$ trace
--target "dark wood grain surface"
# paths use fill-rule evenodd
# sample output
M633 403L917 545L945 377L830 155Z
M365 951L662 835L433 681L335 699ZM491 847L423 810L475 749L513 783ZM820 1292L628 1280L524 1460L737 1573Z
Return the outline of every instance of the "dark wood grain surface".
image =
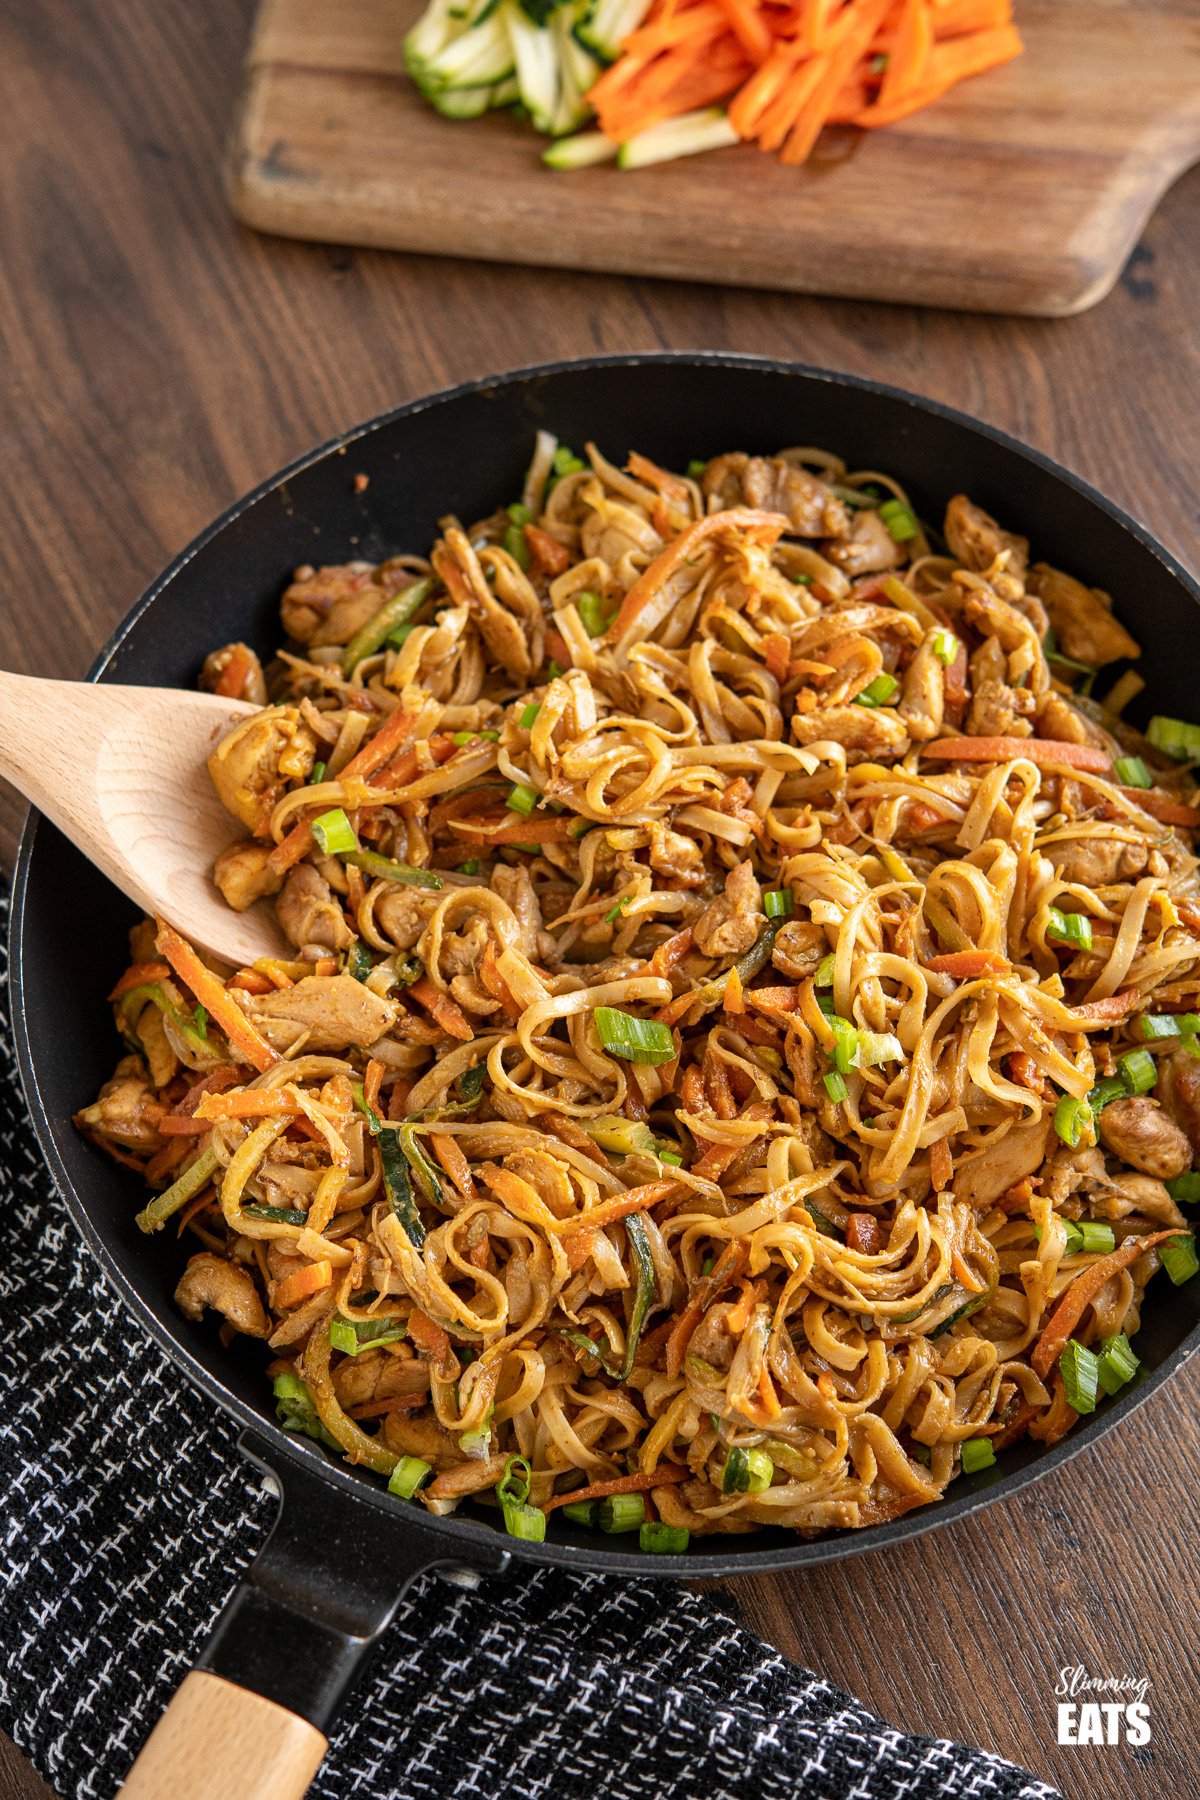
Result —
M1084 473L1144 521L1194 569L1200 561L1200 171L1170 194L1113 296L1091 314L1063 322L1014 321L312 247L252 237L225 213L218 167L250 22L250 0L128 0L121 8L92 8L77 0L6 0L0 29L0 667L76 677L148 580L215 512L286 459L352 421L435 386L518 364L589 351L701 346L765 352L874 375L923 391L1005 426ZM913 1544L810 1574L729 1583L746 1622L794 1657L840 1681L892 1721L996 1748L1058 1783L1071 1800L1194 1800L1200 1793L1196 1673L1200 1381L1193 1366L1119 1434L1022 1498ZM1153 1742L1145 1749L1056 1747L1053 1686L1060 1666L1079 1663L1096 1674L1149 1676ZM47 1793L14 1752L0 1746L0 1800ZM0 854L11 857L21 806L0 794Z

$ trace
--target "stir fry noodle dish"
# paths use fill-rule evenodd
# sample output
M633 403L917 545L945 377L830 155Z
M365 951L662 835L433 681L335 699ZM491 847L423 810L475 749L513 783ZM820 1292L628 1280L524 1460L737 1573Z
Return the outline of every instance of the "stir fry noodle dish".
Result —
M481 522L444 517L428 553L296 570L281 599L283 644L267 665L243 642L214 650L201 685L250 704L209 758L209 776L241 832L212 872L231 908L274 907L281 955L233 970L202 957L164 918L141 923L111 1002L126 1054L77 1125L150 1186L139 1227L181 1237L178 1307L222 1333L260 1339L280 1419L438 1515L466 1505L524 1540L542 1540L550 1514L672 1553L704 1534L861 1529L927 1505L1026 1436L1051 1445L1136 1377L1141 1313L1198 1269L1186 1208L1200 1191L1200 888L1194 844L1200 726L1159 715L1138 731L1123 716L1143 686L1120 609L960 493L928 521L893 477L812 448L721 454L676 473L635 452L621 464L539 433L523 489Z

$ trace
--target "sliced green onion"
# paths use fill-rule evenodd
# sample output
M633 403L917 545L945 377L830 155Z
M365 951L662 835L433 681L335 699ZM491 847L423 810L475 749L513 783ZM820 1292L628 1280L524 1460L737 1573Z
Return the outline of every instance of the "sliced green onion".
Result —
M1147 1093L1154 1088L1157 1080L1157 1066L1155 1058L1147 1050L1141 1049L1124 1054L1117 1060L1117 1070L1131 1095L1139 1095Z
M1085 1414L1095 1410L1099 1376L1099 1360L1096 1354L1075 1339L1070 1339L1060 1355L1059 1366L1063 1379L1067 1403L1076 1413Z
M540 796L537 790L524 784L517 784L512 787L507 797L506 804L509 809L529 818L537 806Z
M1132 1348L1126 1335L1122 1333L1107 1337L1101 1341L1098 1363L1098 1383L1105 1393L1111 1396L1132 1379L1140 1365L1140 1360Z
M519 1540L538 1543L543 1542L546 1534L546 1515L539 1507L524 1504L517 1506L505 1504L501 1507L507 1533Z
M677 1053L673 1033L662 1021L641 1019L625 1012L605 1007L597 1007L592 1014L602 1046L610 1053L636 1063L659 1064L673 1060Z
M879 506L878 516L885 525L894 541L905 542L919 535L919 527L911 509L900 500L894 498Z
M1200 1269L1200 1260L1197 1256L1195 1233L1190 1233L1165 1241L1158 1247L1160 1260L1173 1284L1179 1286L1190 1280Z
M704 473L708 466L707 460L694 458L689 461L685 473L689 479L698 480Z
M547 671L551 679L556 679L561 677L565 672L564 668L555 659L551 659L547 666Z
M1052 906L1049 910L1049 921L1046 932L1047 940L1071 944L1084 951L1091 950L1093 941L1091 919L1087 914L1066 912Z
M189 1168L169 1187L150 1201L146 1207L136 1215L136 1224L143 1233L151 1233L160 1228L171 1216L204 1188L218 1168L218 1158L213 1148L205 1148Z
M323 853L328 856L348 855L359 850L358 839L343 808L335 808L321 815L312 822L312 832Z
M629 1120L620 1115L603 1115L586 1124L584 1128L601 1149L619 1155L629 1155L639 1152L657 1153L658 1142L650 1128L644 1121Z
M673 1166L682 1166L683 1157L681 1152L673 1150L662 1150L658 1153L660 1162Z
M575 596L575 603L582 624L590 637L599 637L606 631L616 615L617 608L604 600L597 592L585 590Z
M432 1465L422 1459L412 1456L404 1456L398 1463L388 1482L388 1491L399 1498L411 1499L419 1489L427 1483L434 1473Z
M522 503L516 502L509 505L506 509L507 516L512 523L522 526L532 521L533 516L529 508Z
M305 1382L293 1372L285 1371L274 1377L273 1390L276 1401L276 1415L284 1430L302 1433L333 1449L339 1449L337 1442L322 1423L311 1394Z
M764 912L769 919L781 919L790 916L794 910L794 898L791 890L769 890L764 893Z
M957 657L960 645L957 636L951 632L943 630L936 634L933 643L933 651L935 656L943 665L948 666L952 665Z
M489 1425L461 1434L458 1440L460 1450L468 1457L479 1460L485 1460L490 1453L491 1439L491 1430Z
M521 527L514 522L507 526L503 535L503 547L523 571L528 571L531 564L531 553Z
M962 1443L960 1452L962 1472L967 1474L978 1472L995 1464L996 1460L994 1448L990 1438L967 1439Z
M479 859L471 859L466 862L457 866L457 872L473 876L479 873L481 865Z
M876 676L855 698L855 704L871 708L877 707L887 702L896 691L899 685L895 677L884 672Z
M473 731L463 730L452 734L451 741L456 747L462 747L479 741L490 742L498 742L500 734L497 730L483 730Z
M1080 1253L1106 1255L1115 1249L1115 1237L1112 1226L1102 1221L1081 1220L1068 1223L1068 1254Z
M1144 1014L1136 1021L1135 1030L1138 1036L1145 1042L1175 1038L1182 1034L1178 1016L1169 1014L1156 1015Z
M352 1321L336 1317L330 1323L329 1334L332 1347L352 1356L377 1347L402 1340L407 1328L399 1321L392 1319L368 1319Z
M197 1004L192 1016L191 1026L196 1035L206 1042L208 1038L208 1013L205 1007Z
M561 1509L562 1515L574 1523L591 1528L595 1527L598 1501L592 1500L566 1504Z
M840 1104L847 1100L849 1092L844 1076L840 1072L832 1071L823 1075L823 1083L830 1099L835 1104Z
M523 1455L508 1456L503 1474L495 1489L497 1498L502 1505L521 1506L528 1502L532 1472L530 1463Z
M393 967L397 981L401 984L407 986L416 982L424 972L423 964L414 956L398 953L393 958Z
M424 577L410 584L387 600L379 610L354 636L342 652L341 663L343 676L350 676L359 662L379 651L391 633L404 624L411 622L438 584L435 577Z
M1192 1170L1166 1183L1167 1189L1173 1199L1182 1204L1200 1204L1200 1171Z
M334 1320L330 1322L329 1335L332 1348L352 1355L357 1354L358 1348L357 1334L352 1324L342 1320Z
M893 1033L877 1033L861 1029L857 1033L858 1044L856 1067L875 1067L891 1061L903 1061L904 1051L899 1039Z
M581 458L567 446L560 444L555 450L552 462L552 471L555 477L560 478L583 470L585 465Z
M633 896L622 896L604 916L604 922L611 924L616 922L621 916L623 912L632 902Z
M770 1486L774 1473L774 1463L766 1452L758 1449L746 1450L735 1446L729 1450L722 1473L721 1485L724 1493L743 1492L760 1493Z
M752 1493L764 1492L771 1484L774 1474L774 1464L771 1458L763 1449L751 1449L745 1454L748 1468L748 1478L745 1491Z
M439 876L429 869L388 858L370 850L354 850L344 855L343 860L377 879L382 879L405 885L433 890L441 889L443 884Z
M318 785L324 781L327 767L326 761L316 761L313 765L308 780L308 785Z
M817 989L828 989L833 987L836 958L835 953L831 952L823 958L818 966L814 979L814 984Z
M641 1493L611 1495L599 1503L596 1522L601 1530L609 1534L616 1534L639 1530L645 1521L645 1501Z
M1141 789L1149 789L1154 785L1152 776L1144 760L1136 756L1117 759L1114 765L1114 772L1119 785Z
M1128 1091L1124 1082L1120 1076L1116 1075L1102 1078L1094 1087L1086 1098L1093 1115L1097 1115L1111 1102L1125 1097Z
M521 715L519 723L522 730L530 730L534 723L541 709L540 703L529 703L525 707Z
M1054 1128L1060 1140L1072 1148L1076 1147L1085 1128L1091 1124L1092 1114L1087 1101L1070 1095L1062 1095L1057 1103L1054 1115Z
M1177 760L1188 760L1200 755L1200 726L1169 717L1155 715L1150 721L1146 731L1147 741L1155 748Z
M643 1552L658 1554L682 1554L687 1550L691 1535L687 1528L672 1526L660 1521L648 1522L641 1524L639 1535L639 1546Z

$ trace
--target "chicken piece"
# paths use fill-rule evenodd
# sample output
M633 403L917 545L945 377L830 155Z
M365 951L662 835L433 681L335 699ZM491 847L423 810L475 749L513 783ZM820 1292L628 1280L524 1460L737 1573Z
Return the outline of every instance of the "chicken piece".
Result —
M1063 654L1095 668L1125 658L1140 657L1140 646L1113 616L1111 596L1099 589L1089 588L1072 577L1043 563L1038 563L1029 572L1029 588L1042 600Z
M1095 1147L1072 1149L1061 1146L1053 1149L1042 1173L1043 1191L1056 1208L1080 1190L1106 1186L1107 1180L1103 1151Z
M813 973L828 952L825 929L806 920L790 919L783 924L776 936L772 952L772 963L791 980L798 981Z
M892 536L876 510L864 510L855 513L847 535L822 547L823 553L849 577L855 578L896 568L905 560L902 547Z
M389 561L377 567L362 560L343 565L330 565L317 569L307 566L296 570L294 579L282 598L281 613L285 629L291 639L309 646L346 645L389 599L417 578L413 570Z
M428 1499L435 1501L462 1498L471 1494L494 1488L503 1477L508 1459L505 1455L498 1454L485 1459L473 1459L460 1463L436 1476L425 1492Z
M1027 736L1032 732L1027 720L1035 707L1034 695L1027 689L1014 689L1003 681L984 680L976 683L966 725L966 734L976 736Z
M1062 841L1045 845L1041 852L1054 866L1061 879L1093 889L1136 878L1145 870L1149 853L1148 846L1142 841L1130 841L1121 837L1107 835Z
M954 1171L953 1190L955 1200L978 1211L991 1205L1010 1188L1039 1169L1045 1158L1052 1120L1046 1119L1017 1123L995 1144Z
M187 1318L199 1322L206 1307L219 1312L235 1330L249 1336L264 1339L270 1335L271 1325L249 1270L206 1250L191 1257L175 1291L176 1303Z
M383 999L348 974L325 977L306 976L292 987L263 996L248 995L234 989L251 1018L276 1049L288 1049L304 1035L306 1052L317 1054L370 1046L394 1025L400 1012L397 1003Z
M1147 1175L1122 1172L1112 1177L1104 1191L1090 1195L1090 1210L1095 1218L1114 1220L1137 1215L1155 1224L1167 1227L1186 1225L1185 1217L1161 1181Z
M1094 746L1111 755L1119 755L1119 750L1112 738L1067 699L1051 690L1046 693L1040 704L1037 723L1040 736L1058 741Z
M139 1055L127 1055L120 1060L111 1079L103 1085L95 1102L75 1115L75 1125L99 1141L145 1155L151 1154L162 1145L156 1128L164 1110L149 1084L146 1065Z
M845 538L851 529L848 512L826 483L803 468L779 458L750 457L740 452L718 457L709 464L701 479L701 488L707 499L716 499L721 510L744 505L785 515L797 536L812 538Z
M209 655L204 662L199 681L202 690L249 702L258 706L266 706L268 698L266 683L260 659L248 646L240 641L227 645ZM242 666L240 676L235 669L233 678L227 673L236 659ZM236 677L236 687L230 684Z
M917 649L904 676L901 698L897 709L912 739L918 742L924 742L936 736L942 725L945 711L945 667L933 648L942 634L938 631L928 632Z
M337 952L347 948L354 937L328 884L310 863L301 863L290 871L276 904L276 912L280 925L291 943L300 948L312 947Z
M439 1424L431 1408L417 1412L396 1411L388 1414L384 1420L383 1434L388 1446L395 1454L415 1456L429 1463L437 1470L449 1469L462 1464L462 1452L455 1438Z
M649 839L647 857L650 867L657 873L675 881L682 886L697 887L704 879L704 866L702 852L694 839L674 831L660 821L651 821L646 828Z
M663 547L663 540L644 515L607 493L601 503L588 508L581 525L581 548L585 559L597 559L611 570L617 570L631 553L652 557Z
M990 515L960 494L952 498L948 505L944 525L944 532L951 554L965 567L980 573L989 570L1003 551L1009 552L1006 572L1019 578L1024 576L1028 563L1029 544L1027 539L1003 530Z
M831 740L843 746L848 764L867 760L894 760L907 752L911 741L905 725L895 711L886 707L868 707L851 704L823 707L807 713L794 712L791 731L799 743L808 744Z
M540 903L527 867L523 865L512 867L497 863L491 875L491 889L505 900L521 926L518 948L532 961L538 961L555 955L554 941L544 930Z
M740 956L754 944L765 922L759 885L750 862L744 861L731 870L726 878L724 892L701 912L693 927L693 941L697 950L706 957Z
M418 941L441 895L419 892L386 882L374 905L374 921L381 934L387 937L400 952L410 950Z
M278 893L284 879L269 866L272 846L246 840L231 845L219 855L214 865L213 878L226 901L234 910L245 911L260 898Z
M729 1370L739 1341L729 1333L725 1321L737 1302L719 1302L708 1308L688 1343L688 1355L697 1357L717 1370Z
M1191 1144L1186 1134L1159 1102L1147 1094L1112 1101L1100 1112L1098 1128L1101 1141L1107 1149L1135 1170L1163 1181L1174 1179L1190 1168L1192 1160Z
M1176 1049L1158 1061L1158 1078L1154 1093L1169 1114L1186 1134L1195 1153L1200 1154L1200 1062L1185 1049Z
M406 1358L377 1351L342 1359L332 1375L339 1403L346 1407L394 1397L428 1393L430 1388L429 1364L418 1357Z
M225 807L256 836L265 836L273 809L282 795L286 779L278 766L301 728L300 714L294 706L279 706L259 712L234 728L208 757L208 771L218 795Z

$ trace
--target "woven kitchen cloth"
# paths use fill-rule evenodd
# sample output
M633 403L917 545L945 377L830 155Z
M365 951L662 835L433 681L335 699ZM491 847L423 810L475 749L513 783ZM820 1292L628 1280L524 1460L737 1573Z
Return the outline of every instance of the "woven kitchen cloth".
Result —
M112 1294L81 1243L44 1167L20 1094L8 1028L6 975L7 896L0 897L0 1723L64 1799L108 1800L184 1673L268 1525L272 1505L235 1447L233 1424L189 1387ZM311 1792L328 1800L485 1800L509 1792L528 1800L787 1800L1062 1800L1053 1789L991 1754L894 1730L820 1676L799 1669L742 1630L712 1597L653 1583L520 1570L514 1582L469 1594L428 1576L416 1584L349 1705Z

